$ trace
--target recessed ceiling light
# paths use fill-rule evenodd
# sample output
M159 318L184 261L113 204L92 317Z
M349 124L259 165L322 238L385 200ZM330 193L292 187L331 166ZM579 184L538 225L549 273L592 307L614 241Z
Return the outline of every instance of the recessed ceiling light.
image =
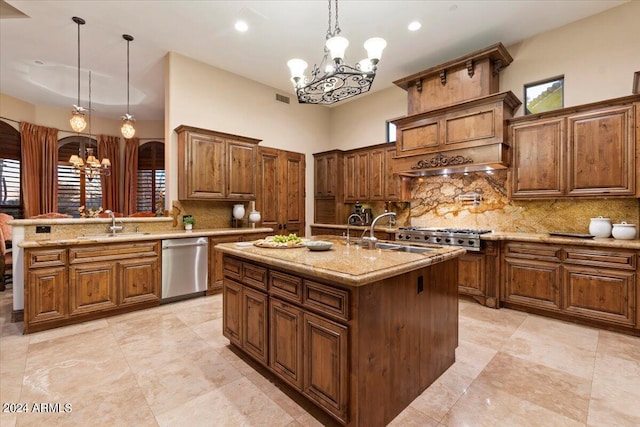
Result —
M417 21L413 21L408 25L408 29L411 31L416 31L421 28L421 23Z
M235 23L235 29L240 32L246 32L248 29L249 28L247 23L244 21L240 20Z

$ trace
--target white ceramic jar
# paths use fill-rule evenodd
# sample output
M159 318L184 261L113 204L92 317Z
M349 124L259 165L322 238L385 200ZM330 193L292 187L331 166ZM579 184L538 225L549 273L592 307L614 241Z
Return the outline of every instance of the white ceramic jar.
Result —
M233 217L237 220L242 220L245 214L245 209L243 204L236 204L233 207L233 212L232 210Z
M596 218L591 218L589 228L589 233L596 237L603 238L607 238L611 236L612 229L612 225L610 219L601 216Z
M613 224L612 234L615 239L630 240L635 239L637 234L636 230L636 226L633 224L628 224L624 221L619 224Z
M252 211L251 211L248 218L250 222L251 222L253 227L255 227L255 224L259 222L261 219L261 215L259 211L254 210Z

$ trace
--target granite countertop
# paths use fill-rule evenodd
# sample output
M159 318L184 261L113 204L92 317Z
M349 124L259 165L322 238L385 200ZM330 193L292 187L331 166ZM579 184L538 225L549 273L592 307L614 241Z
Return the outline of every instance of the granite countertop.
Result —
M497 241L504 240L562 244L566 245L587 246L594 246L625 249L640 250L640 239L629 240L625 240L609 238L584 238L557 236L552 236L547 233L502 232L496 231L491 233L487 233L480 236L481 240L492 240Z
M245 259L281 268L285 270L348 286L361 286L376 281L395 276L460 256L466 252L463 248L443 247L432 245L420 245L434 247L435 250L419 254L393 251L386 249L366 249L353 245L347 246L343 240L334 236L316 236L310 240L326 240L334 243L330 250L321 252L311 251L305 247L285 249L278 249L262 248L251 245L231 243L224 243L216 245L216 250Z
M640 239L624 240L609 238L584 238L557 236L552 236L546 233L509 232L497 231L480 235L481 240L490 240L494 241L509 240L546 243L564 244L582 246L593 246L640 250ZM346 229L347 225L337 224L312 224L312 227L336 229ZM392 233L397 232L397 227L375 227L376 230ZM360 226L350 226L351 229L367 229L370 227Z
M263 227L259 228L228 228L206 229L195 229L191 231L180 230L170 231L158 231L146 233L122 233L117 236L85 238L80 239L76 237L62 238L53 238L48 240L28 241L23 241L17 245L23 248L46 247L50 246L71 245L83 245L101 243L108 243L153 240L182 238L201 237L208 237L249 234L258 233L271 233L274 229Z
M347 230L348 227L351 230L369 230L370 226L349 225L341 224L312 224L311 227L318 228L341 229ZM380 231L390 233L395 233L398 228L382 225L380 226L375 226L374 229L376 231Z

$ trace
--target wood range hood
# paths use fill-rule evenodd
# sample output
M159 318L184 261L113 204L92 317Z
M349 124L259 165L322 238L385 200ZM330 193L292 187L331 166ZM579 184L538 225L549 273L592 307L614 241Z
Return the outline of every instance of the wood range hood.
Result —
M503 169L508 168L510 153L506 138L506 121L511 118L522 102L511 92L499 92L499 71L512 62L512 58L500 43L393 82L408 92L408 115L391 121L396 127L396 153L392 165L393 173L403 176L414 177Z

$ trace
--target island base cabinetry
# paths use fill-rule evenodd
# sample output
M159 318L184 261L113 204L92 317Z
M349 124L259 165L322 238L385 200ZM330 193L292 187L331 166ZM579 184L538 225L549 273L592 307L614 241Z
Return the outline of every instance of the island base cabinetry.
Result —
M359 286L347 286L238 258L224 254L223 333L233 345L244 351L343 425L375 427L388 424L453 363L458 340L458 260L451 259L390 278ZM265 357L261 351L269 349Z
M507 242L504 247L502 302L504 306L545 314L558 318L636 334L640 326L636 313L636 306L638 298L637 283L638 267L636 253L623 249L561 246L541 243Z
M148 307L159 305L160 299L160 278L159 241L144 242L41 249L37 248L25 250L25 313L24 332L29 333Z

